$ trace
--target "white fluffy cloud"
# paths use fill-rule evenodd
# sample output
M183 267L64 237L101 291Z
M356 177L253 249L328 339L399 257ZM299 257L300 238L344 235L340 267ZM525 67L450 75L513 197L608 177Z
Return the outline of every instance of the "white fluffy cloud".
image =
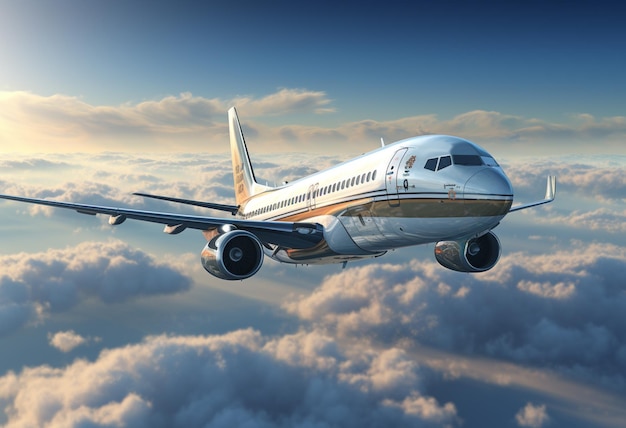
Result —
M11 255L0 256L0 265L4 266L0 279L0 334L8 334L30 322L38 322L49 313L66 311L85 299L95 298L107 303L116 303L143 296L183 292L190 289L191 280L174 268L155 260L147 254L118 241L110 241L102 243L83 243L73 248L53 249L38 253L22 253Z
M626 322L621 314L626 311L626 296L622 279L626 266L626 249L609 244L573 245L570 249L548 255L530 256L521 253L505 255L497 267L487 273L476 275L460 274L446 270L431 262L413 262L401 265L373 264L346 270L326 278L318 289L305 298L285 303L287 310L321 328L329 329L341 337L367 337L378 342L390 344L407 339L448 351L493 357L540 367L549 366L584 380L623 389L626 364Z
M597 165L581 162L515 162L506 166L505 171L514 184L516 189L525 193L530 192L536 194L538 189L545 185L545 176L555 174L558 178L558 188L578 196L586 198L595 198L602 201L626 200L626 177L622 166Z
M576 243L564 250L537 257L506 252L494 271L478 275L456 274L429 262L358 265L330 276L309 296L293 298L286 308L309 327L298 334L270 338L250 331L235 339L229 335L198 338L162 337L146 339L143 343L103 352L96 362L75 362L64 369L37 367L0 378L0 406L12 409L7 415L11 424L35 425L48 420L51 426L180 425L205 423L211 426L242 424L281 426L314 423L332 425L359 414L383 424L453 424L458 420L456 406L432 398L423 371L433 369L452 379L460 376L482 382L534 391L579 405L594 401L595 417L605 414L622 421L623 402L600 396L601 386L622 394L626 359L623 313L626 307L621 276L626 267L625 249L614 245ZM190 283L173 265L165 265L116 241L71 249L0 257L3 266L13 266L13 274L3 268L0 278L0 333L8 334L29 323L40 321L53 311L63 311L87 299L121 301L156 293L173 293L186 290ZM139 156L114 153L82 156L17 157L4 160L1 186L13 193L109 205L117 202L152 209L176 210L172 204L128 197L134 190L231 203L232 188L228 155ZM278 160L260 155L255 163L257 175L272 181L289 180L337 162L338 158L295 155ZM592 165L557 165L561 189L578 196L593 188L593 176L604 176L616 194L623 187L617 167L605 166L600 174L592 174ZM510 167L521 174L521 189L536 194L535 182L544 185L544 173L555 165L526 167L515 164ZM97 372L112 385L96 383L92 395L66 387L72 375L88 384ZM207 385L195 385L180 397L162 397L154 390L166 385L174 391L183 391L189 381L206 373ZM65 388L61 407L32 392L35 384L45 385L44 391ZM260 391L278 398L274 404L254 397L249 385L261 385ZM116 378L108 355L130 360ZM158 361L153 370L132 359L131 353ZM517 413L526 422L542 408L534 405ZM40 173L49 177L35 185L19 181ZM275 374L282 383L273 383L259 375L262 370ZM109 289L121 279L132 279L131 287ZM90 339L87 332L82 336L66 338L67 345ZM525 396L507 417L515 421L515 411L531 398ZM558 420L559 412L548 400L551 420ZM7 203L4 207L10 213L25 206ZM429 348L431 353L410 351L411 346ZM310 268L310 277L323 273L323 268ZM580 174L589 174L588 181L574 183ZM596 215L620 212L601 207ZM205 341L203 346L189 347L192 340ZM607 192L595 202L607 202L611 193ZM593 388L574 388L582 380ZM198 352L209 364L192 358ZM224 378L213 377L217 366ZM167 284L168 275L181 280ZM184 378L172 380L168 371ZM177 366L191 364L188 372Z
M539 119L521 117L499 112L478 110L467 112L448 119L442 119L433 114L406 117L388 121L366 120L345 123L334 128L293 124L274 127L247 118L295 113L325 113L335 111L331 101L324 91L285 88L263 97L238 97L231 100L211 99L186 93L138 103L115 106L102 106L92 105L74 96L61 95L43 96L26 92L0 92L0 124L4 134L0 138L6 149L48 151L58 151L60 141L66 151L122 150L127 151L171 151L191 150L198 151L198 146L213 152L221 152L227 139L226 109L234 105L239 107L245 130L253 139L257 137L263 150L274 151L297 147L307 144L309 150L330 149L348 151L362 150L363 144L371 140L374 149L381 136L388 142L422 134L437 133L457 135L478 141L500 141L506 143L544 141L567 141L568 145L584 143L590 139L598 140L603 144L614 144L621 141L626 134L626 117L596 118L589 115L581 115L572 119L571 123L553 123Z
M576 210L564 215L551 215L537 218L537 222L545 223L572 226L570 227L596 231L605 231L605 232L622 234L626 232L626 209L621 211L617 211L606 208L599 208L591 211L584 211Z
M85 345L91 342L99 342L101 338L84 337L71 330L65 331L58 332L54 334L48 333L49 344L62 352L67 353L80 346Z
M516 415L516 420L519 426L523 427L540 428L546 424L549 420L545 405L540 405L536 406L531 403L527 403L525 407L520 410Z
M456 408L451 403L439 404L434 398L423 395L419 389L420 369L403 351L393 348L379 354L358 349L342 349L331 339L317 332L293 334L274 339L265 337L253 330L241 330L218 336L173 337L169 336L149 337L139 344L103 351L96 361L77 360L66 368L56 369L44 366L24 369L19 373L9 373L0 378L0 400L7 408L7 428L23 426L73 427L82 426L120 426L181 427L194 426L221 427L226 426L299 427L320 426L370 427L407 425L416 426L440 426L457 422Z
M157 150L166 151L180 151L181 147L197 150L199 143L208 151L223 151L223 146L206 145L208 136L214 142L228 142L226 112L232 106L239 106L242 114L251 116L306 112L320 113L334 111L324 92L299 89L282 89L263 98L241 97L230 100L210 99L186 93L161 99L117 106L94 106L77 97L58 94L49 97L21 91L0 92L0 125L4 131L0 138L6 149L48 151L58 151L60 141L65 151L121 150L128 151Z

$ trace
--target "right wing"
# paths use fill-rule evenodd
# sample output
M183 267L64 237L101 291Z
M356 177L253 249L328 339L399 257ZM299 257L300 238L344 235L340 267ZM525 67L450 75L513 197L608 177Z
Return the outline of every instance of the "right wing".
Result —
M224 226L233 226L238 229L246 230L256 235L261 242L273 244L286 248L310 248L323 240L323 227L316 223L310 223L233 219L148 211L125 208L118 208L84 204L55 201L6 195L0 195L0 199L4 199L21 202L74 210L80 213L91 215L102 214L109 215L109 224L118 225L129 219L164 224L166 233L179 233L187 228L201 230L207 230Z
M530 203L518 205L510 208L509 212L513 212L544 204L550 203L555 199L556 193L556 176L548 176L547 180L546 193L544 199L542 200Z

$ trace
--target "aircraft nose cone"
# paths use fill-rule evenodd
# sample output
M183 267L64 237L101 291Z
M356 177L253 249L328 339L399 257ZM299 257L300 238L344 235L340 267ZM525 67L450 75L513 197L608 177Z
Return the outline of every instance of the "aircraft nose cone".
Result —
M469 198L492 195L505 196L513 196L513 190L510 182L504 173L497 169L493 168L486 168L479 171L469 178L465 184L464 191L465 198Z

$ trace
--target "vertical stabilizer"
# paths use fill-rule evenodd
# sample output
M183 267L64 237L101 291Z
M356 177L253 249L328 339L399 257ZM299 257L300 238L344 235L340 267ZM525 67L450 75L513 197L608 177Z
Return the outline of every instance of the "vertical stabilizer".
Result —
M255 178L243 134L235 108L234 107L228 110L230 137L231 153L233 169L235 195L237 205L242 205L249 199L256 194L268 189L268 187L258 184Z

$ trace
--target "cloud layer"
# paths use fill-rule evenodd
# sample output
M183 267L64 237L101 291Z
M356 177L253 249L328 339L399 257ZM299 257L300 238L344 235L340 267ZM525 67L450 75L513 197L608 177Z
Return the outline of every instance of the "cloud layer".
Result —
M486 356L539 367L549 367L584 381L607 385L621 391L625 389L626 349L626 322L620 314L626 311L626 291L621 277L626 269L626 249L608 244L579 245L564 251L558 251L549 255L529 256L522 253L505 255L495 270L479 275L465 275L445 270L430 262L413 262L403 265L376 264L352 269L330 276L309 296L298 301L286 303L287 310L321 328L329 329L340 337L368 337L376 342L390 344L409 339L427 345L461 354Z
M47 314L66 311L86 299L95 298L107 303L116 303L142 296L176 293L188 290L191 284L190 279L166 264L155 261L152 257L119 241L111 241L103 243L83 243L75 247L38 253L23 253L12 255L0 256L0 264L4 267L0 279L0 335L11 333L28 323L40 322Z
M25 368L21 373L8 373L0 379L0 401L7 406L8 421L5 427L32 426L66 427L90 426L211 427L242 426L280 427L343 426L347 427L412 426L438 426L455 423L457 419L455 406L449 403L441 405L433 398L420 394L420 369L402 350L392 348L382 353L343 350L331 339L316 332L288 335L275 339L266 338L254 330L241 330L218 336L168 337L158 336L146 338L142 343L105 351L93 362L78 360L61 370L48 367Z
M263 98L241 97L231 100L209 99L185 93L176 96L168 96L158 100L115 106L98 106L87 103L76 97L58 94L50 96L43 96L26 92L0 92L0 138L6 151L12 147L17 150L59 151L59 141L64 143L62 147L66 151L121 150L129 151L144 151L151 150L180 151L183 146L185 150L203 148L212 151L224 151L226 144L213 147L204 143L210 137L211 141L228 142L226 111L233 106L238 106L241 113L253 117L257 116L309 112L318 113L329 112L333 110L325 93L298 89L282 89Z
M274 426L343 425L344 420L362 421L359 415L384 425L454 425L467 416L458 400L432 393L449 379L470 379L505 391L522 390L507 416L509 423L544 425L563 418L562 408L595 408L580 417L597 425L620 426L597 416L606 415L623 421L623 403L609 393L624 394L626 359L623 313L626 308L622 278L626 263L624 247L609 244L572 242L567 248L541 249L542 257L512 252L510 244L496 269L481 275L465 275L447 271L430 260L389 263L358 264L318 281L316 276L339 269L309 268L295 287L320 285L308 296L289 297L289 328L302 328L298 333L272 337L252 330L201 337L155 336L135 345L104 351L96 361L76 361L66 368L34 367L0 377L0 405L9 407L8 426L51 424L55 426L111 426L117 424L161 426L244 424ZM83 244L77 248L0 257L3 268L0 284L0 331L6 335L92 298L105 302L125 302L142 296L185 291L191 282L174 265L159 263L151 256L116 241L99 244ZM105 153L96 155L15 156L4 160L0 185L9 193L110 205L121 204L157 210L180 210L162 201L143 201L127 195L136 190L231 203L232 189L229 158L224 155L136 155ZM523 196L535 197L545 184L544 173L558 173L560 194L550 218L558 218L570 237L592 217L566 210L568 198L588 201L590 215L621 214L619 191L623 191L619 168L611 164L596 165L580 162L514 163L507 167ZM338 156L314 157L296 154L277 160L266 155L258 157L255 172L271 182L298 177L340 161ZM88 331L63 331L42 342L67 351L90 338ZM9 215L28 206L3 202L3 211ZM273 272L286 272L284 266L267 264L260 276ZM619 218L607 218L598 228L618 227ZM198 268L197 257L189 257L186 273ZM45 391L62 391L59 401L47 399ZM594 188L594 180L603 177L605 186ZM83 389L71 385L70 379L78 379ZM157 362L149 368L139 358ZM264 372L276 376L276 382L263 376ZM166 395L161 388L180 392ZM528 398L529 391L542 395ZM79 214L64 212L73 219ZM94 391L86 393L88 383Z
M527 118L494 111L474 110L444 120L433 114L409 116L393 120L384 121L369 119L345 123L334 127L315 126L294 124L275 127L267 125L263 117L296 113L327 113L335 111L332 102L324 92L301 89L284 88L263 97L238 97L231 100L210 99L185 93L160 99L116 106L94 106L76 97L60 94L44 96L21 91L0 93L0 140L6 149L21 150L58 151L60 141L65 151L88 151L111 150L138 151L196 151L200 148L215 152L222 152L228 139L225 113L230 106L237 106L243 119L244 131L257 141L262 151L297 150L306 145L306 150L358 151L370 140L373 149L381 137L393 141L417 135L436 133L457 135L477 141L497 141L506 143L505 150L513 143L544 142L566 142L570 145L597 141L597 145L616 148L626 134L626 117L596 118L588 114L575 115L566 123L555 123L535 118Z

